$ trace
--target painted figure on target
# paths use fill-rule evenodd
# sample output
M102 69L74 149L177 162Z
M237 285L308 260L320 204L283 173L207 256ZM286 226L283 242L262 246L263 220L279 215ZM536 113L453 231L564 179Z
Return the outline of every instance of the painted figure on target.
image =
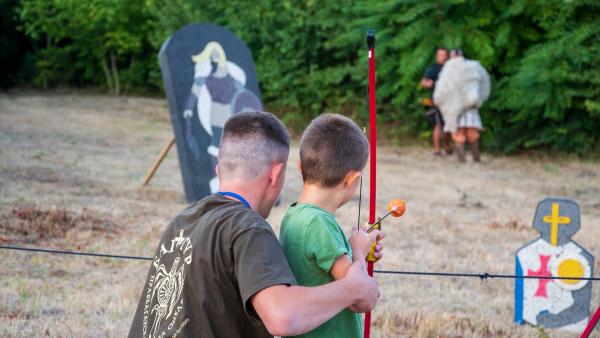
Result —
M541 201L538 205L534 219L533 225L540 233L541 237L529 243L517 251L516 260L516 274L522 276L568 277L587 278L592 277L594 263L592 255L570 238L581 228L579 206L569 199L548 198ZM515 289L515 321L520 324L526 322L548 328L557 328L577 332L581 332L586 326L588 322L592 285L591 281L587 280L567 279L517 279Z
M261 102L253 93L245 88L246 76L244 70L234 63L227 60L223 47L217 41L210 41L204 48L202 52L191 57L194 63L194 79L190 94L183 115L186 120L186 140L191 152L196 157L200 157L200 151L206 151L211 157L213 169L217 163L218 149L223 127L225 123L233 114L245 111L251 111L262 110ZM196 141L192 129L191 119L194 114L195 110L202 127L211 137L211 144L205 149L201 149ZM211 192L216 192L219 186L218 179L213 171L209 184Z
M218 190L219 183L215 171L220 140L224 124L232 115L240 112L262 110L259 84L251 51L247 45L232 32L221 26L207 23L185 25L165 41L159 53L159 61L169 108L186 199L187 203L193 203Z

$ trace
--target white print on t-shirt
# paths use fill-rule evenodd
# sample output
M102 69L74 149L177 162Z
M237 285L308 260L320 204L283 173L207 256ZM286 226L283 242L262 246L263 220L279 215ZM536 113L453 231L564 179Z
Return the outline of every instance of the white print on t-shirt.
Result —
M180 299L184 284L184 277L185 267L191 263L192 259L192 246L190 238L183 235L182 229L177 237L171 239L169 248L165 246L166 242L161 244L159 252L152 263L151 274L146 292L145 301L143 325L143 337L155 337L164 336L165 332L157 332L163 320L168 320L172 317L168 329L172 329L183 306L183 302ZM167 261L172 263L170 267L161 262L163 258L174 256L174 259L168 259ZM149 320L152 324L149 333L148 328ZM182 324L178 331L186 325Z

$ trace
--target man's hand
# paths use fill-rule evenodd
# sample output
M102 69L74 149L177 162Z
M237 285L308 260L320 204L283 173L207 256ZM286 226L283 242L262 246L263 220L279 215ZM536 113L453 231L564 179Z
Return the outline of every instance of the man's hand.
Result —
M367 274L366 264L364 260L360 260L353 263L348 271L344 280L352 284L352 294L356 296L356 302L347 309L349 309L354 312L367 312L372 310L375 306L380 295L377 281L372 277Z
M373 230L367 234L366 230L353 228L352 232L350 236L349 240L352 250L352 256L353 261L361 260L365 260L367 255L370 251L371 245L381 236L381 232L378 230Z

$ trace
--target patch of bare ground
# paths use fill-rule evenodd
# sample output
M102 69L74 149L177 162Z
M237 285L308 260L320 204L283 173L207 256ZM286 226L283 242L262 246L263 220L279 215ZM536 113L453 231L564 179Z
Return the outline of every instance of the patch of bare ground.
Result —
M176 152L172 150L147 188L141 188L142 179L161 149L172 137L166 100L57 93L50 94L24 93L0 94L0 238L13 244L151 257L165 226L185 204ZM404 217L385 220L384 224L386 252L376 268L422 271L513 273L515 250L539 236L531 225L537 203L546 196L565 196L580 204L582 228L573 238L596 256L595 272L600 268L600 163L565 158L484 156L484 163L460 165L453 157L434 158L429 149L414 147L379 148L376 209L382 214L390 198L402 198L408 202ZM149 262L0 251L0 337L126 337L148 270ZM545 331L513 324L514 281L376 275L383 295L374 312L373 337L576 337L559 331ZM301 178L296 169L298 150L295 145L291 151L281 205L274 208L269 220L276 232L288 205L296 200L302 188ZM347 233L357 224L358 202L356 198L339 210L335 217ZM592 306L600 306L600 285L594 285ZM364 193L360 223L366 221L368 198ZM363 192L369 192L369 181L365 180Z
M7 213L0 215L0 234L0 242L9 243L36 243L53 241L59 244L66 239L70 242L79 242L76 249L80 249L93 237L102 236L109 240L115 238L119 233L117 225L113 220L107 217L100 217L84 207L79 213L61 208L53 207L46 209L35 205L15 206Z
M519 220L513 219L514 220L509 220L509 221L502 224L498 222L492 222L485 225L489 227L489 228L494 229L507 229L520 230L529 229L531 226L524 223Z

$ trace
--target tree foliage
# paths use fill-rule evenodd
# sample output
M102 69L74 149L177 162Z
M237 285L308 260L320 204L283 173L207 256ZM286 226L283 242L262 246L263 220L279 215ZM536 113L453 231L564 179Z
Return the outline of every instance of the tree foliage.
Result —
M111 91L118 95L121 90L122 77L126 86L144 86L145 79L140 75L151 65L147 64L140 67L137 63L147 62L148 50L144 51L146 18L143 0L93 0L89 1L67 0L24 0L19 11L23 29L39 48L36 63L37 74L36 81L46 87L50 84L99 85L104 82Z
M512 0L502 1L427 1L393 0L375 4L364 4L364 10L370 13L360 20L362 25L379 28L379 52L386 60L394 56L397 60L380 67L380 93L385 103L391 105L394 119L406 119L407 112L393 107L411 107L413 121L418 121L418 93L415 83L430 61L437 45L462 48L468 58L479 60L491 74L493 85L492 96L481 112L488 131L483 134L487 146L508 152L524 148L549 148L583 153L598 145L599 133L593 131L600 126L597 103L600 96L598 81L599 35L600 25L594 17L599 13L600 5L594 2L550 0L546 1Z
M24 33L15 29L19 21L15 11L18 5L19 0L0 0L0 38L0 88L7 88L13 85L24 82L28 75L23 73L24 70L29 70L33 67L27 63L31 61L31 45Z
M341 112L363 120L366 79L365 30L369 28L377 29L378 95L380 120L405 133L426 130L419 99L427 93L418 88L418 82L427 66L431 63L437 46L461 47L468 58L479 60L490 72L493 84L492 96L481 112L487 130L483 135L484 143L491 148L506 152L532 148L551 149L582 153L593 151L600 143L600 67L600 23L596 18L600 13L600 3L593 0L496 0L399 0L369 1L345 0L335 1L294 0L218 1L193 0L23 0L14 12L18 29L27 35L34 50L34 62L23 63L23 68L33 68L34 82L43 87L62 85L103 87L113 92L160 92L162 83L156 57L159 47L168 36L183 25L194 22L211 22L225 26L243 39L253 51L264 100L269 108L278 112L290 126L302 126L312 117L324 111Z

